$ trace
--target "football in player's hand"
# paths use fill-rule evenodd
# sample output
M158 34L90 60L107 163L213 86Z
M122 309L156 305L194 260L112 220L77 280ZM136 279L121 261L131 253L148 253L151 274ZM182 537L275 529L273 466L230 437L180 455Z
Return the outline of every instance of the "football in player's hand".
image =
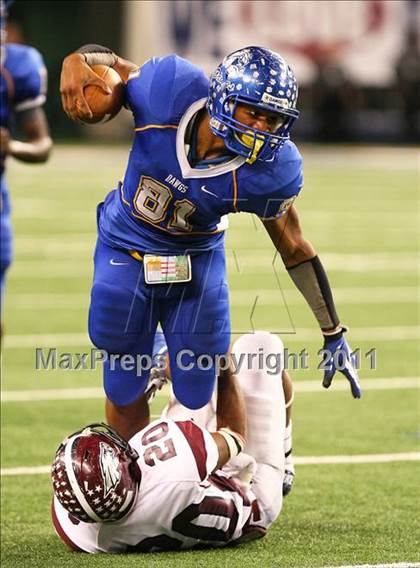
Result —
M119 74L111 67L104 65L95 65L91 68L100 78L104 80L107 85L112 91L109 95L99 87L95 85L89 85L85 87L84 92L85 99L93 114L91 118L84 118L83 121L91 124L101 122L106 122L112 119L120 110L123 103L124 95L124 84Z

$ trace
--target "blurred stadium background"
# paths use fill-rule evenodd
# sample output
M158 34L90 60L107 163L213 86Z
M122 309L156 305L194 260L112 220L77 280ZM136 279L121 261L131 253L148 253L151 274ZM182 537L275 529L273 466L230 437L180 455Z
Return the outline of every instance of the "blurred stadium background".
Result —
M49 91L46 109L55 143L54 155L45 166L30 166L9 160L7 177L11 192L15 233L15 258L7 282L5 312L6 331L2 367L2 567L108 566L191 567L204 566L290 568L404 562L407 567L419 562L418 444L420 436L419 278L420 222L420 3L416 1L198 1L48 1L16 0L10 11L9 40L27 42L42 51L49 71ZM62 57L84 43L106 44L127 58L140 63L152 55L176 52L211 70L225 53L248 44L261 44L281 52L294 67L301 86L299 108L303 111L293 134L305 158L305 189L297 202L306 236L314 242L327 267L342 319L351 326L352 347L362 349L361 374L365 390L362 401L353 401L343 378L337 378L330 392L321 390L317 352L321 343L313 317L290 281L259 223L248 215L233 215L227 239L233 325L236 334L254 327L285 332L284 341L293 353L308 348L310 369L293 372L296 388L294 447L301 464L297 466L297 485L267 539L236 549L150 556L146 558L90 557L68 554L54 536L49 520L50 486L46 468L60 439L84 423L104 419L100 371L35 371L35 348L57 346L61 352L82 352L89 349L86 321L95 237L95 206L123 175L131 136L130 114L124 111L108 125L90 127L71 123L61 110L58 88ZM371 369L366 353L376 348L378 369ZM155 401L152 412L156 414L165 402L165 393ZM326 465L311 463L307 457L326 458ZM342 456L351 456L341 464L327 465ZM351 457L361 455L361 463L353 463Z
M420 141L420 10L418 0L399 0L329 1L320 0L292 1L241 0L233 1L148 1L96 0L60 1L60 10L55 1L16 0L10 10L10 30L14 41L26 41L41 50L49 70L50 92L47 108L55 138L104 135L102 130L83 129L68 122L61 110L58 96L59 72L63 56L85 43L97 43L109 46L130 60L141 63L151 56L175 52L190 59L210 72L225 54L245 45L264 45L282 53L295 70L301 87L299 105L303 113L294 130L295 139L334 141L338 140L387 142ZM109 137L127 137L127 131L117 119L107 130Z

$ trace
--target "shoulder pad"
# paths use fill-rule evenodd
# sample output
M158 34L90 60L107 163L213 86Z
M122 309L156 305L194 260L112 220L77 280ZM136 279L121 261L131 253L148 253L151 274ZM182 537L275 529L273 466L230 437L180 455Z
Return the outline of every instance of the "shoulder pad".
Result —
M281 216L291 205L303 186L302 157L294 144L289 141L277 152L273 162L256 162L255 164L242 166L238 178L238 210L252 212L265 219Z
M140 72L127 83L127 102L134 114L136 126L143 126L149 123L168 124L177 124L188 107L197 100L207 96L208 90L208 79L202 70L188 61L176 55L171 55L161 58L152 58L141 67Z
M7 68L13 80L14 95L13 98L15 105L14 110L17 112L40 106L45 102L45 98L47 83L47 74L43 59L40 53L35 48L28 46L16 44L7 44L5 67Z

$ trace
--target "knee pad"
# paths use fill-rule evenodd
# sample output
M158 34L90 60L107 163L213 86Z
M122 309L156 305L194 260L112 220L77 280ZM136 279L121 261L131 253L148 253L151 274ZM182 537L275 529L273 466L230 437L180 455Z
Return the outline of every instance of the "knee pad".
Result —
M208 404L212 397L215 385L215 369L213 367L206 371L197 369L196 367L189 371L182 371L179 369L174 369L171 365L171 373L172 377L174 394L178 401L184 406L192 410L196 410L201 408Z
M117 406L126 406L136 401L144 391L147 385L149 371L144 371L137 376L136 367L132 370L124 370L117 359L111 366L110 361L104 362L103 371L104 369L104 390L107 398Z
M231 350L233 363L242 387L244 391L257 392L266 392L270 393L273 385L278 384L282 385L282 372L284 368L284 348L283 343L279 337L266 331L258 331L251 334L245 334L238 338L234 343Z
M282 469L284 462L283 441L284 437L286 414L282 379L283 359L283 343L278 337L267 332L258 332L244 335L235 342L232 348L233 364L237 366L236 374L240 383L245 399L247 415L247 440L244 451L254 457L257 463L265 463L277 469Z
M284 367L284 346L282 341L278 336L266 331L257 331L253 333L248 333L241 336L233 343L232 349L232 353L245 354L257 354L249 359L250 363L250 370L255 370L279 374L281 374ZM272 354L281 356L278 359L279 362L274 369L274 362L268 356ZM265 357L259 358L256 356L263 353Z
M127 353L138 352L138 348L139 337L144 330L141 326L140 321L138 327L134 323L132 314L133 298L133 294L126 290L118 286L103 282L94 284L92 289L91 298L91 303L89 311L89 335L92 342L97 348L102 349L110 353L119 353L123 354Z

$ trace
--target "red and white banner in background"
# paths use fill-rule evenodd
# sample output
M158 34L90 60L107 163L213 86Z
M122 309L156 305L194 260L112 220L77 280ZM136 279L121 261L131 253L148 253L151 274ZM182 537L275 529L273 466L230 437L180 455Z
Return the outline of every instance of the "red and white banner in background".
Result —
M419 3L415 0L342 0L338 1L306 0L269 1L265 0L205 1L170 0L153 2L160 33L154 36L154 53L158 55L175 52L199 64L210 72L226 53L247 45L261 45L279 51L293 66L301 84L309 83L315 75L317 62L334 60L340 64L350 80L362 85L384 86L393 82L395 63L404 49L409 25L420 30L420 14Z

